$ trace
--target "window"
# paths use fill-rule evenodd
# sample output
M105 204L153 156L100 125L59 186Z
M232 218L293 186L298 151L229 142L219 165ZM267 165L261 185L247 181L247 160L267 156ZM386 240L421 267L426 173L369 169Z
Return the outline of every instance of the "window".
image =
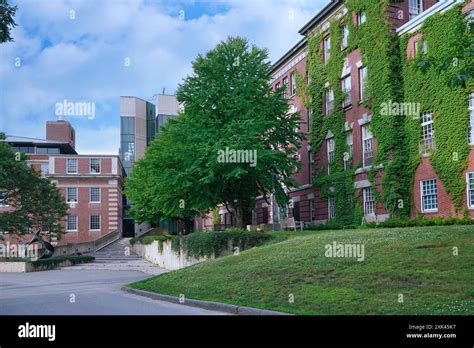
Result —
M349 131L346 135L346 143L348 148L347 153L344 154L344 170L348 170L351 166L352 162L353 150L353 135L352 131Z
M310 221L315 221L315 203L314 199L310 199L309 202L309 209L310 217Z
M426 40L423 40L422 43L422 54L425 55L426 55L428 50L428 46Z
M298 201L293 203L293 216L295 220L296 221L300 221L300 202Z
M261 221L265 224L269 223L268 222L268 207L263 207L262 210L263 221Z
M327 150L328 168L328 174L330 174L330 168L332 163L335 159L335 142L334 138L331 138L327 140Z
M4 191L0 191L0 207L7 207L9 206L8 201L8 193Z
M368 187L363 189L363 195L364 211L364 215L373 215L375 212L375 201L372 187Z
M98 187L91 187L90 190L90 203L100 203L101 199L100 194L100 188Z
M308 155L309 161L308 165L309 171L309 183L311 184L313 181L313 173L314 159L312 151L308 151Z
M422 143L420 147L420 152L423 154L427 154L429 149L430 150L434 149L434 132L433 117L433 113L429 112L422 114Z
M94 216L90 216L90 230L100 230L100 216L98 215L92 215Z
M90 159L90 173L93 174L99 174L101 171L101 166L100 159Z
M36 149L36 153L39 154L58 154L60 153L59 148L55 148L41 147L37 147ZM34 153L34 151L32 152L28 152L30 153Z
M469 137L469 143L472 145L474 145L474 92L471 92L469 100L469 108L470 118Z
M69 215L67 216L66 229L68 231L77 231L77 216L73 215Z
M468 208L474 209L474 172L470 172L472 173L467 173L467 198Z
M366 16L365 12L362 11L357 14L357 23L359 26L365 23L366 21Z
M325 96L325 114L328 115L332 113L333 112L334 104L334 94L332 88L328 88L326 91Z
M41 163L41 175L43 176L47 176L45 175L49 174L49 163Z
M281 86L280 82L278 82L275 86L275 91L279 91L278 90Z
M421 0L409 0L409 18L410 20L418 15L423 11L422 4L423 1Z
M291 96L294 96L296 93L296 75L294 71L290 76L291 80Z
M366 84L367 76L368 70L367 72L367 67L361 67L363 68L359 68L359 97L360 101L363 101L366 97Z
M288 79L286 76L283 80L283 94L284 98L288 98Z
M288 206L286 205L284 206L279 208L280 220L284 220L288 218Z
M77 203L78 201L77 192L77 188L75 187L68 187L67 190L67 202L70 203Z
M349 29L348 25L344 25L343 28L343 35L342 40L341 49L343 49L347 48L348 45Z
M67 173L70 174L76 174L77 172L77 167L78 169L77 163L77 159L67 159Z
M326 64L330 58L330 47L331 45L330 36L328 36L324 38L323 43L323 60Z
M364 125L366 126L362 126L362 131L363 161L363 165L364 167L368 167L372 165L374 154L373 136L369 128L369 125Z
M436 178L429 180L421 181L421 190L422 208L423 212L434 212L438 210L437 184Z
M335 198L333 197L328 197L328 217L329 219L333 219L336 217L335 210Z
M49 232L49 226L48 222L44 221L42 221L41 224L41 232Z
M344 107L351 105L351 77L350 75L342 79L341 83L342 87L342 90L344 94L343 108Z

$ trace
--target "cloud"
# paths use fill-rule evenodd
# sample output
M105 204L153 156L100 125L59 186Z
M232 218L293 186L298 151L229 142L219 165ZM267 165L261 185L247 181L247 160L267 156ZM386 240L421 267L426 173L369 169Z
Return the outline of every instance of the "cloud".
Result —
M45 121L57 119L54 113L54 104L61 100L94 102L98 111L93 121L74 118L70 120L76 130L78 152L115 153L119 146L119 95L131 95L146 99L166 88L166 93L174 93L178 85L191 72L191 63L199 53L205 53L229 35L247 37L251 43L268 48L271 60L275 61L301 38L297 31L330 0L255 0L189 1L111 0L96 1L82 0L19 0L16 20L19 26L12 31L15 42L3 44L0 48L0 129L10 134L44 138ZM21 66L15 66L16 58L21 58ZM180 11L184 11L185 20L179 18ZM106 141L100 132L112 137ZM101 141L92 141L96 135ZM130 67L124 64L129 59Z

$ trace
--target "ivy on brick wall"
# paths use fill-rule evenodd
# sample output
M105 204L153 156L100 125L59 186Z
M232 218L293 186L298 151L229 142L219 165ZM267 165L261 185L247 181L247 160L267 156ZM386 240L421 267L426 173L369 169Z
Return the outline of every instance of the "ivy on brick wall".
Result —
M335 143L334 154L334 159L330 164L330 173L323 167L317 172L314 181L314 185L321 188L322 198L333 197L335 214L334 222L342 224L352 224L361 222L361 217L354 201L353 168L344 169L344 159L348 160L348 146L346 142L346 133L347 135L345 112L343 106L344 94L341 89L340 77L344 62L345 52L340 49L342 41L342 24L337 21L331 21L329 32L331 43L330 57L327 62L323 63L320 44L323 35L317 34L308 39L308 56L307 60L309 83L305 84L302 76L298 77L297 84L298 93L302 97L303 103L308 109L312 108L311 125L311 144L313 152L319 150L326 139L328 134L332 134ZM333 109L331 113L323 115L322 103L329 88L334 92Z
M419 103L421 112L433 112L435 148L429 153L429 158L435 171L453 201L456 210L459 214L464 200L466 183L463 172L467 167L470 147L468 141L469 118L468 107L468 91L474 88L472 74L464 78L466 72L474 66L472 50L474 36L461 12L462 5L458 5L442 14L436 14L426 20L420 31L426 46L426 52L420 49L414 59L404 58L403 70L405 101ZM406 129L409 152L409 162L410 171L414 173L422 157L419 150L419 145L422 139L421 126L421 118L412 117L406 119ZM402 38L402 52L405 52L410 36Z
M321 49L322 33L312 33L308 38L307 70L309 78L307 83L300 75L297 80L297 92L306 108L312 109L311 126L311 145L314 152L319 151L329 131L335 136L335 160L332 164L329 176L323 167L316 172L315 185L321 187L323 197L335 197L336 222L346 223L360 223L361 207L348 197L354 197L353 178L354 170L344 170L343 158L348 150L346 145L345 110L341 107L344 96L340 86L340 77L347 51L341 49L342 25L347 23L349 30L348 52L360 48L363 64L369 70L365 88L370 97L362 103L371 111L370 128L377 142L378 150L368 177L374 186L376 175L381 173L381 193L376 194L377 200L382 203L393 218L408 217L412 206L412 193L414 172L420 161L419 148L421 137L421 117L391 110L389 105L417 102L421 103L421 111L435 111L435 143L440 144L431 155L433 166L454 201L456 207L460 207L465 189L465 182L461 174L466 167L469 148L467 141L468 118L466 85L453 86L453 81L463 81L463 73L473 67L472 56L468 54L472 36L467 35L465 19L460 15L460 5L443 14L435 15L427 20L422 29L428 48L427 55L413 60L406 60L407 37L400 39L391 29L388 12L389 0L348 0L346 4L349 13L343 18L330 24L331 49L329 62L323 63ZM334 93L334 109L330 115L323 115L323 104L328 82ZM365 12L366 22L360 25L353 25L350 15ZM446 61L457 62L445 70L441 68ZM467 83L471 84L469 77Z

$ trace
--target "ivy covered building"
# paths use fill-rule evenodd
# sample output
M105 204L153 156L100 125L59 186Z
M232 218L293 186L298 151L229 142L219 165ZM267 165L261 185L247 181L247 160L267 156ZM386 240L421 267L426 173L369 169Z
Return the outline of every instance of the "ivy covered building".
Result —
M474 0L409 0L401 1L379 0L333 0L299 31L305 37L272 66L272 89L281 88L288 99L291 112L299 112L301 117L300 130L308 136L297 155L302 167L295 177L301 186L287 189L290 199L289 207L272 207L261 196L257 201L253 223L277 223L288 216L309 223L324 223L330 220L345 224L357 224L363 221L382 221L389 217L442 216L474 216L474 126L473 33L469 24L474 16Z

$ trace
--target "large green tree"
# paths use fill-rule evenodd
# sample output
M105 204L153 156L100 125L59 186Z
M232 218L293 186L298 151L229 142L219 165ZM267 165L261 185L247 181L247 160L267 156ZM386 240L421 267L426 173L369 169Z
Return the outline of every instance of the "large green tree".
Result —
M3 203L7 203L9 207L8 211L0 213L0 229L15 235L20 235L29 234L31 229L36 230L41 228L42 224L46 224L50 233L58 238L61 238L62 228L59 221L67 214L68 207L58 189L49 179L41 177L39 172L27 165L26 158L24 154L15 153L9 144L4 141L5 135L0 132L0 198Z
M10 34L11 29L15 27L16 25L14 18L17 8L17 6L9 6L7 0L0 0L0 43L8 42L9 41L14 41Z
M149 220L150 216L163 217L177 216L179 212L191 216L224 203L235 216L237 226L243 226L248 221L258 195L268 196L272 189L273 175L276 197L281 204L288 200L283 187L295 186L296 182L290 178L301 167L293 154L300 147L303 136L298 130L299 113L289 113L289 105L280 90L275 92L270 89L269 63L267 50L250 45L245 38L232 37L219 44L205 55L199 55L193 63L193 74L185 79L178 89L177 98L184 108L177 120L166 126L148 148L144 157L137 163L131 176L126 183L126 193L134 205L132 217ZM232 157L233 150L252 156L245 159Z

